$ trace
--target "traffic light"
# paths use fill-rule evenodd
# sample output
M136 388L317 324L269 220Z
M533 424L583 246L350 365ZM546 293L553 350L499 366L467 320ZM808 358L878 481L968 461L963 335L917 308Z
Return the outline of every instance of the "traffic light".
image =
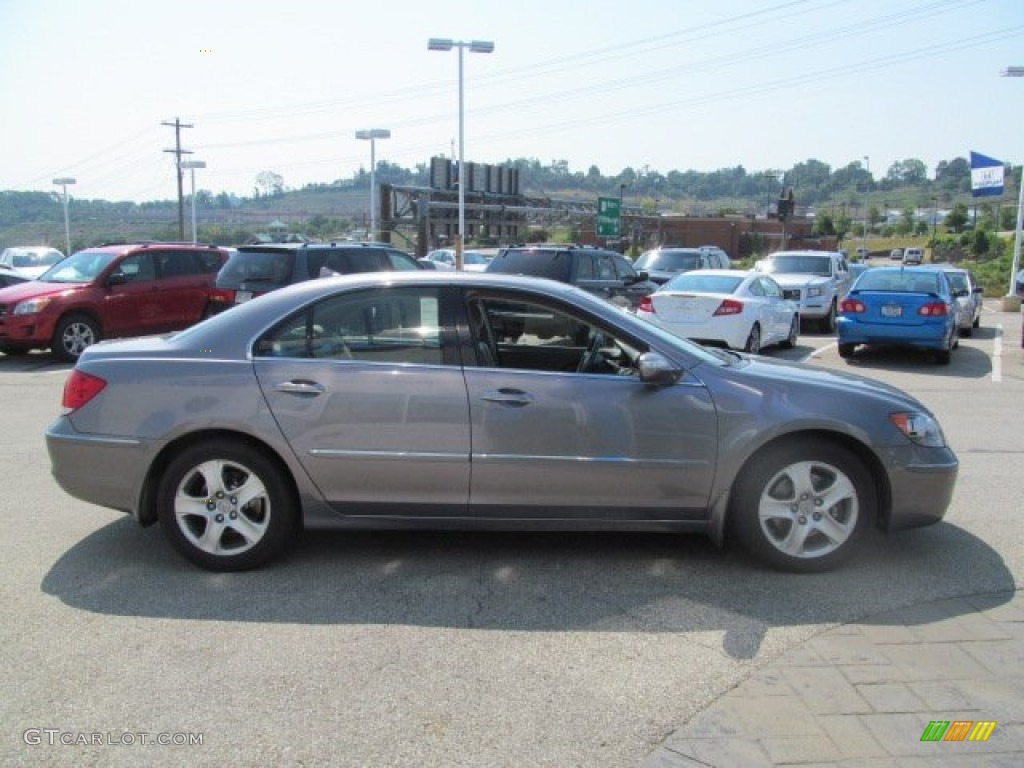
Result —
M791 188L787 194L781 195L778 201L777 210L777 216L780 221L785 221L793 217L795 207L795 203L793 191Z

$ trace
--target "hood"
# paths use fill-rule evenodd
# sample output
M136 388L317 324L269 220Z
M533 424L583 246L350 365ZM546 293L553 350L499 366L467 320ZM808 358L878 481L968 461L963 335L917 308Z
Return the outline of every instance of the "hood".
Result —
M78 291L89 283L58 283L42 282L35 280L25 282L0 289L0 304L12 305L24 300Z
M881 381L857 374L813 366L780 359L758 356L744 356L748 363L743 374L783 384L807 384L820 388L834 390L836 402L849 402L851 408L855 408L856 401L864 397L877 400L883 400L898 408L931 413L920 401L898 388Z
M823 276L817 275L797 273L770 273L770 275L778 284L784 288L792 288L804 286L829 284L831 278Z

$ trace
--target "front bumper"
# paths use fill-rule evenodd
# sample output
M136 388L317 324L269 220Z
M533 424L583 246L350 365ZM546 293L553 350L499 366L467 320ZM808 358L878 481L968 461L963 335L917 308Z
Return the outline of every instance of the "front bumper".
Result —
M891 490L891 507L887 520L883 520L883 527L888 530L897 530L931 525L942 520L951 502L958 471L958 460L951 448L928 448L914 445L891 449L889 457L889 475Z

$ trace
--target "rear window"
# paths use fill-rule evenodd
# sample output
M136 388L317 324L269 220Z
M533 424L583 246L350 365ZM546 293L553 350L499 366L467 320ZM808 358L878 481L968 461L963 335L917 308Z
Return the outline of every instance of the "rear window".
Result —
M567 251L529 249L507 249L496 256L488 265L486 271L509 274L520 274L547 278L564 282L569 282L572 254Z
M716 275L685 273L672 279L663 286L662 291L691 291L703 293L733 293L740 284L744 278L740 276Z
M681 271L701 268L701 258L702 254L698 251L666 251L651 251L644 254L638 259L635 265L637 269L646 270Z
M856 284L855 288L859 291L871 291L917 293L939 293L941 288L939 275L912 270L893 272L884 272L880 270L870 270L861 275Z
M218 276L218 284L240 284L244 282L261 282L275 284L287 284L290 280L294 259L294 252L268 251L246 251L241 249L231 255Z

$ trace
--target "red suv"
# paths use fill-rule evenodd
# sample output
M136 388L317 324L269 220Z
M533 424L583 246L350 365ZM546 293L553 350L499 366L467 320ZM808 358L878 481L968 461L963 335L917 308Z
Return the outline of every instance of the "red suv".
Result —
M209 301L217 272L227 259L228 251L216 247L176 243L139 243L100 246L77 252L52 267L37 279L0 289L0 351L10 355L48 347L57 358L75 362L86 347L104 338L162 333L185 328L209 314Z

